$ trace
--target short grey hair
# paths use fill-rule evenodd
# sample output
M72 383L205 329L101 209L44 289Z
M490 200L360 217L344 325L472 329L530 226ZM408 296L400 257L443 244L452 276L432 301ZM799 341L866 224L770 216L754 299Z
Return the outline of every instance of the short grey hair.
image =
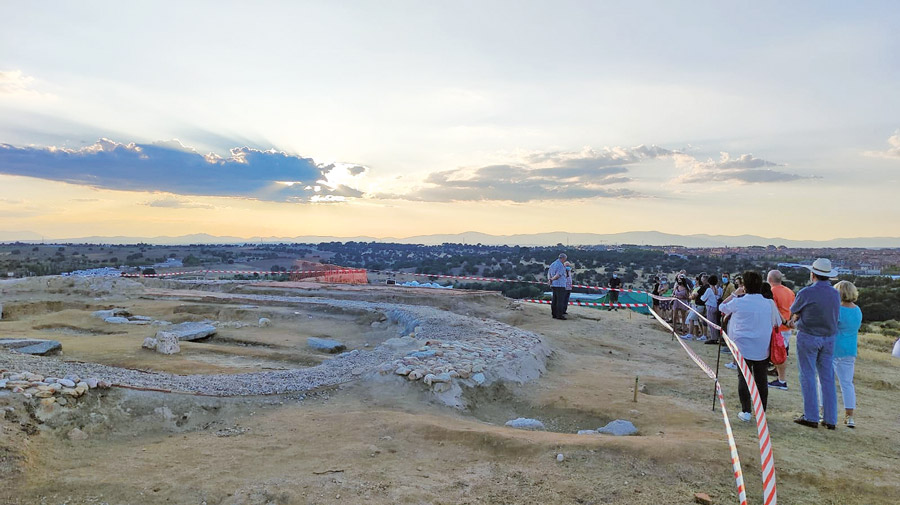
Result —
M564 253L560 253L558 257L559 259L563 259L567 258L567 255Z
M773 282L781 285L783 283L784 277L783 273L776 269L768 271L767 278L771 284Z

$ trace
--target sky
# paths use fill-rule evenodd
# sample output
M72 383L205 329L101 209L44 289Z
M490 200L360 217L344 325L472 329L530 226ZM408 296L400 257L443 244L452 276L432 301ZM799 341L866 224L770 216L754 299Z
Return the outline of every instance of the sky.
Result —
M247 237L291 237L307 235L395 237L475 231L499 235L558 231L604 233L653 230L679 234L755 235L793 239L900 236L900 29L900 2L533 1L208 2L0 1L0 240L124 235L145 237L199 233Z

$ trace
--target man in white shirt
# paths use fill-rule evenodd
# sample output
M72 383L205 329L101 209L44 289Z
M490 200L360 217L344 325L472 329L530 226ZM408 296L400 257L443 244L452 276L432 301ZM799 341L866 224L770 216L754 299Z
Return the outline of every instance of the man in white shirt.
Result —
M762 277L758 272L748 271L743 273L743 287L738 289L718 306L722 316L732 314L728 326L728 335L735 343L750 369L759 394L763 409L767 407L768 386L767 379L767 368L772 329L781 324L781 320L773 306L773 302L761 295ZM742 409L738 416L740 420L747 422L752 418L752 402L748 386L739 370L739 386L738 390Z

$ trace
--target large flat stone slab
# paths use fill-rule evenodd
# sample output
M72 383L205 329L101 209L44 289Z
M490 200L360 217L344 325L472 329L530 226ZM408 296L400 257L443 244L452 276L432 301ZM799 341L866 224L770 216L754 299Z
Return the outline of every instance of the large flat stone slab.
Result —
M0 347L11 349L23 354L44 355L55 353L60 351L62 347L61 343L55 340L33 339L22 339L0 338Z
M307 340L307 345L314 350L331 353L337 353L345 350L346 346L340 342L330 339L314 337L309 337Z
M178 340L185 340L190 341L202 339L210 336L216 333L217 328L211 324L196 322L186 322L167 327L165 331L167 333L174 334ZM160 338L158 333L157 338Z

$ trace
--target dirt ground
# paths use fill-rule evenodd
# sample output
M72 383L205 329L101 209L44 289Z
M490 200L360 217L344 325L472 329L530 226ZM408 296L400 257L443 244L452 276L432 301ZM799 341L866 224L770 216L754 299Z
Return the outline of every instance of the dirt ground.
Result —
M265 398L214 398L121 390L92 391L77 409L45 418L26 406L20 396L0 395L0 409L10 407L0 425L0 504L302 504L351 503L388 504L549 504L689 504L695 492L707 492L716 503L737 503L721 413L712 411L713 385L652 318L634 313L571 308L569 321L551 320L547 306L528 305L519 310L509 300L493 295L382 287L335 290L307 286L295 292L433 305L460 313L492 318L544 335L553 349L546 375L535 382L468 392L469 409L463 412L434 404L419 385L368 378L333 389ZM90 360L136 368L182 371L224 372L287 366L310 366L327 358L302 351L306 335L334 336L357 348L385 337L353 315L294 314L295 308L265 306L253 311L225 301L174 301L149 294L87 301L65 293L37 292L30 301L53 309L26 310L15 304L0 326L3 336L38 336L62 341L66 359ZM796 504L894 504L900 502L900 418L897 410L900 363L882 351L878 337L865 335L857 365L858 429L812 430L792 423L801 408L794 358L789 358L789 391L771 390L768 415L774 448L780 502ZM135 313L153 316L255 321L261 312L273 318L272 328L223 329L221 348L203 358L187 344L179 357L161 357L135 350L147 328L99 325L88 311L128 302ZM737 373L723 368L723 385L742 462L750 503L762 503L756 426L737 421ZM619 437L574 434L578 429L595 429L614 419L629 419L639 428L639 436ZM549 431L531 433L502 426L515 417L538 417ZM707 362L716 363L713 346L691 343ZM88 434L86 440L71 440L65 435L76 426ZM642 387L636 403L632 402L635 377ZM269 287L241 288L248 292L285 289Z

